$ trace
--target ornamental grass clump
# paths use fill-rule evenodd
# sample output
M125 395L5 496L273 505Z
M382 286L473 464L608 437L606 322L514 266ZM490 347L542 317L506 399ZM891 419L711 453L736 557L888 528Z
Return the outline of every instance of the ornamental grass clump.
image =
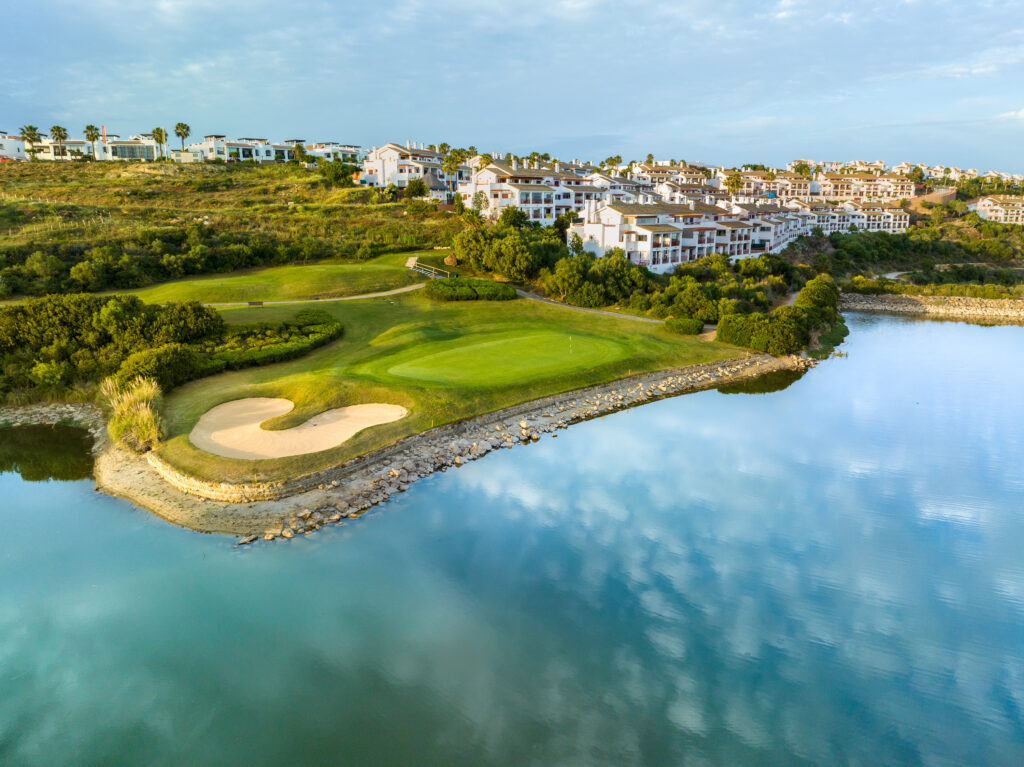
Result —
M163 424L158 412L162 401L162 392L158 383L150 378L137 377L121 385L113 378L107 378L100 384L100 395L109 412L108 433L115 443L131 452L144 453L157 447L163 434Z

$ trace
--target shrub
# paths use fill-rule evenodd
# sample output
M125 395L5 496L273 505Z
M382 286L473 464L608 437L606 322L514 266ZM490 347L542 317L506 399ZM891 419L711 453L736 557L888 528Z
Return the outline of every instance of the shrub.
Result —
M181 344L167 344L158 347L137 352L128 357L121 366L116 376L116 382L124 387L131 381L140 377L154 380L166 391L186 382L213 372L196 351Z
M704 324L703 320L686 318L670 318L665 321L665 328L671 332L684 335L693 335L701 333L703 330Z

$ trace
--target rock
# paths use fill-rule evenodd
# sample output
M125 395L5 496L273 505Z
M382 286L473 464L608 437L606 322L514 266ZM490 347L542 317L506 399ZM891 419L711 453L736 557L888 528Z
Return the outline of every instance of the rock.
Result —
M271 532L266 532L262 538L266 541L270 541L274 540L275 536L275 534Z
M334 523L340 520L342 515L338 512L334 512L327 517L327 522Z
M311 516L311 512L308 510L302 510L298 512L297 511L296 516L301 519L307 519Z
M258 536L256 535L250 535L242 537L238 540L236 545L246 545L251 543L257 540Z
M294 534L292 530L288 527L285 527L282 531L281 536L287 539L293 538Z

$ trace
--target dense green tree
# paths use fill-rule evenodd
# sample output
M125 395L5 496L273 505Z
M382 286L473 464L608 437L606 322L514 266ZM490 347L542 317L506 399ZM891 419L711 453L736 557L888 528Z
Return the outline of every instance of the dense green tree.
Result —
M502 225L517 229L521 229L529 223L529 219L528 215L525 211L513 206L508 206L502 209L498 222L501 226Z
M405 188L405 194L406 198L410 198L425 197L429 195L429 190L425 181L421 178L414 178L409 180Z

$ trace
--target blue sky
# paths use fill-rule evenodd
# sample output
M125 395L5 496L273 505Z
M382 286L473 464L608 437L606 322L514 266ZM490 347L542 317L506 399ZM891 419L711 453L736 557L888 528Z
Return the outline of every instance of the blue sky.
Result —
M486 151L548 151L562 159L657 156L726 163L863 158L1024 171L1024 0L989 2L930 0L778 0L752 3L723 0L384 0L358 2L234 0L13 0L4 8L0 39L0 129L15 131L24 123L66 125L74 136L90 121L123 135L188 121L195 135L214 133L347 141L367 146L391 140L473 144Z

